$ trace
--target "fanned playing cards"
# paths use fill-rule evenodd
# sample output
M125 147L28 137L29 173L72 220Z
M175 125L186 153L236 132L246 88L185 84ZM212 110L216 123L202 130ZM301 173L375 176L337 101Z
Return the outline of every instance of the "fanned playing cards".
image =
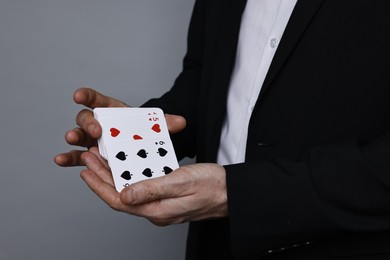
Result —
M131 184L142 180L166 175L179 167L178 163L170 137L163 112L160 108L95 108L93 112L95 117L102 127L102 135L98 140L99 153L107 160L112 172L115 185L118 192Z

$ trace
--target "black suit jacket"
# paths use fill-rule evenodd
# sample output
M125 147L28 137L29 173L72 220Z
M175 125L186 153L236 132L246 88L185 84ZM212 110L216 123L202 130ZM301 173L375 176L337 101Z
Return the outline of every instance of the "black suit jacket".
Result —
M341 256L366 255L370 259L377 257L390 257L390 17L390 0L298 0L267 75L249 125L245 163L226 166L229 215L228 219L200 221L190 225L187 254L187 259L235 259L261 259L328 259ZM196 156L199 162L215 162L219 144L221 128L226 110L226 98L235 57L241 17L246 0L197 0L189 29L188 50L183 63L183 69L171 90L160 98L148 101L145 106L159 106L169 113L180 114L187 118L188 125L185 131L173 137L178 158Z

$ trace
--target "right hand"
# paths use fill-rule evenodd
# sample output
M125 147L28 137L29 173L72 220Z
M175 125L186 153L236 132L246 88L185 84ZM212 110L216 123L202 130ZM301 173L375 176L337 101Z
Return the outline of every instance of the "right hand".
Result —
M83 105L90 109L84 109L80 111L76 117L76 122L78 126L72 130L67 131L65 135L65 139L68 144L85 148L89 148L97 145L97 139L101 136L102 130L100 125L94 117L91 109L98 107L129 107L128 105L121 101L102 94L93 89L87 88L80 88L74 92L73 98L75 103ZM54 159L55 163L62 167L75 166L83 166L84 164L80 157L84 150L74 150L56 155ZM177 133L184 129L186 125L186 121L183 117L174 115L165 114L168 129L170 133Z

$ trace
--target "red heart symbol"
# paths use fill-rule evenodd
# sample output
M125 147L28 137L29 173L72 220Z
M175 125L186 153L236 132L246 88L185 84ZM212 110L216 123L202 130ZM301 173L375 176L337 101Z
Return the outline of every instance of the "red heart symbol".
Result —
M160 125L159 124L155 124L152 126L152 130L158 133L162 132L161 131Z
M115 128L111 128L110 130L112 138L113 137L117 137L119 135L120 131L119 130Z
M139 140L143 139L141 136L137 135L133 135L133 139L135 140Z

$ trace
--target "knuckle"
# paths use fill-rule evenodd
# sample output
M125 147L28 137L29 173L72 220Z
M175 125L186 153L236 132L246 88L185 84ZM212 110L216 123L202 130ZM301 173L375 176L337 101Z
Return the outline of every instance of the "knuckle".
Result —
M82 127L83 124L84 126L85 121L88 120L88 115L91 115L91 111L87 109L84 109L82 110L77 114L76 119L76 124L81 127Z
M72 150L71 152L70 150L70 153L73 159L77 159L75 158L82 160L80 161L86 162L86 161L88 157L88 153L86 151L82 152L80 152L76 150Z
M144 195L146 200L148 201L152 201L156 200L159 196L160 192L159 190L159 186L153 181L150 181L146 183L145 189L145 193Z
M99 93L95 90L91 88L88 88L87 91L88 92L87 99L87 106L92 107L90 106L94 106L94 104L96 101Z
M82 179L86 179L85 178L88 173L89 172L85 169L84 169L80 171L80 176Z
M73 166L80 166L85 165L85 163L81 158L82 152L81 154L77 151L73 151L75 152L71 153L70 158L72 167Z
M98 148L95 146L93 146L88 149L90 153L91 152L95 154L98 154L99 152Z

